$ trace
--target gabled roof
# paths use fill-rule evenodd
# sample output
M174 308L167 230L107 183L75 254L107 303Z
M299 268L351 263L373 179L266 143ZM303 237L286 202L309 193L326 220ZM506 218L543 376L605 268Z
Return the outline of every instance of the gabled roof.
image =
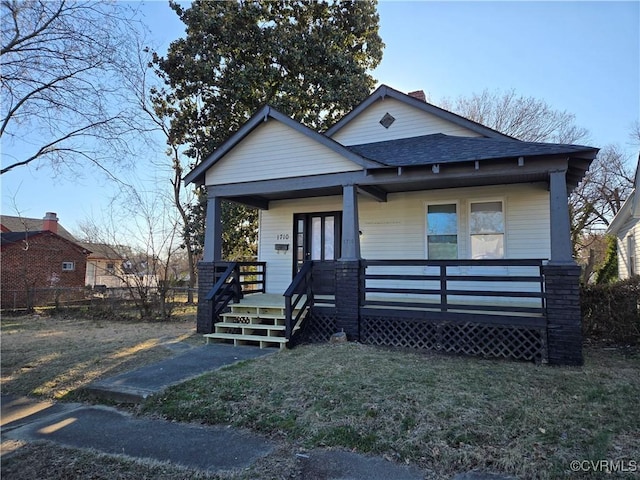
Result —
M359 115L372 104L377 101L386 97L390 97L416 108L434 115L442 119L475 132L489 138L503 139L517 141L517 139L501 133L488 127L431 104L422 101L403 93L383 84L379 87L366 99L354 109L325 132L326 136L330 137L344 127Z
M1 215L0 220L0 224L11 232L35 232L44 230L44 220L42 219L18 217L18 216ZM59 222L57 234L62 237L74 242L76 242L75 237L62 226Z
M122 260L123 256L115 249L120 247L120 251L124 251L126 247L119 246L115 247L114 246L102 243L82 242L78 242L78 246L79 245L91 252L90 259L115 260Z
M439 133L435 134L351 146L347 148L366 158L383 164L387 166L412 166L464 162L477 160L564 154L575 156L580 153L584 154L589 158L593 158L599 149L586 146L516 141L492 138L451 136Z
M74 241L48 230L41 230L39 231L6 232L0 233L0 245L5 246L16 244L34 237L47 234L58 238L71 245L86 254L90 254L91 251Z
M41 233L40 231L28 232L15 232L2 232L0 235L0 243L2 246L20 242L23 240L28 239L36 235Z
M234 134L219 147L207 158L184 177L185 184L188 184L193 182L199 184L203 183L206 171L223 157L256 128L271 118L284 124L302 134L327 147L351 161L365 168L370 168L381 167L377 163L363 158L357 154L349 150L337 142L307 127L285 115L268 105L266 105L255 114Z

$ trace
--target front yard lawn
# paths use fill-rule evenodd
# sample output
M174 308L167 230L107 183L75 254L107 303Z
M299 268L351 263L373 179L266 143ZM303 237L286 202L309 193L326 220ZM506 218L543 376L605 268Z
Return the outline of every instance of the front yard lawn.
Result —
M225 424L252 429L289 442L301 448L337 447L384 456L395 461L411 463L439 475L449 475L474 469L490 470L527 478L555 478L576 475L571 470L571 461L605 460L621 462L628 467L630 461L640 461L640 356L637 350L592 348L585 352L585 367L553 367L515 362L456 357L370 347L352 344L304 346L254 361L244 362L175 387L147 400L141 411L179 421Z

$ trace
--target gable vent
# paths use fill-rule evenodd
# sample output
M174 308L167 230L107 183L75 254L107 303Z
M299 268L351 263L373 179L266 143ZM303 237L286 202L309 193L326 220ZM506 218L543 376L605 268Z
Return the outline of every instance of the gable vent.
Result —
M388 129L394 122L395 118L387 112L382 118L379 123L384 127Z

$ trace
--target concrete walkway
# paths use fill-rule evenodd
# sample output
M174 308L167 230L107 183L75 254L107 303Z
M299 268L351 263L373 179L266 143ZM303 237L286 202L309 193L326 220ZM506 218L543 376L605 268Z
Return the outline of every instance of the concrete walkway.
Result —
M211 472L248 468L257 460L275 451L277 444L260 435L225 427L185 424L134 416L112 407L87 405L76 403L55 403L23 397L1 396L1 422L3 439L26 441L45 440L77 448L90 448L109 454L122 454L136 458L159 460ZM87 391L99 398L135 403L174 384L236 362L275 353L277 350L215 344L201 347L185 347L183 352L170 359L98 382L87 387ZM425 478L418 468L394 464L382 459L343 451L318 449L298 456L300 479L349 480L380 480L392 478L399 480L417 480ZM461 480L501 479L505 477L473 475L454 477ZM202 445L221 446L225 448L207 448L205 455Z
M158 393L166 388L203 374L237 362L276 353L277 349L263 349L253 346L236 347L226 344L214 344L197 347L187 348L177 355L163 361L109 378L91 383L83 389L87 393L100 399L123 403L139 403L151 394Z
M6 410L13 410L12 421L3 426L3 437L14 440L30 441L45 440L76 448L90 448L109 454L122 454L132 457L168 461L176 464L208 471L216 471L249 467L255 460L272 452L275 446L272 442L260 436L223 427L206 427L170 422L156 419L136 418L127 413L111 407L76 404L49 404L42 402L29 401L23 398L2 398L3 424ZM36 411L35 415L22 416L20 407ZM221 446L225 448L202 448L206 445Z

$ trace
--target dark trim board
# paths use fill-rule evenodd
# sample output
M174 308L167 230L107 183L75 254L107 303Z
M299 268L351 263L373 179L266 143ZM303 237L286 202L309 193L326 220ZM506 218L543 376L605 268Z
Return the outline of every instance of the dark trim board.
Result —
M391 168L286 178L210 186L206 187L209 195L241 202L243 197L258 198L260 202L283 199L322 196L342 195L342 186L347 185L355 185L362 191L380 201L386 200L388 193L441 189L468 186L486 186L519 183L548 183L550 172L559 169L558 159L539 159L535 162L530 162L520 168L515 161L511 164L487 161L479 170L475 170L475 162L452 164L441 166L439 173L434 173L430 167L419 166L403 168L402 173L398 174L398 168ZM560 166L566 168L566 159L560 162Z
M409 310L386 308L378 308L364 307L360 309L360 318L372 316L380 317L382 316L396 319L419 320L428 323L438 324L445 323L462 324L471 323L485 325L497 325L509 327L524 328L546 328L546 318L543 316L520 316L498 315L475 313L453 312L449 311L445 312L434 311L430 309L426 310L415 309Z

